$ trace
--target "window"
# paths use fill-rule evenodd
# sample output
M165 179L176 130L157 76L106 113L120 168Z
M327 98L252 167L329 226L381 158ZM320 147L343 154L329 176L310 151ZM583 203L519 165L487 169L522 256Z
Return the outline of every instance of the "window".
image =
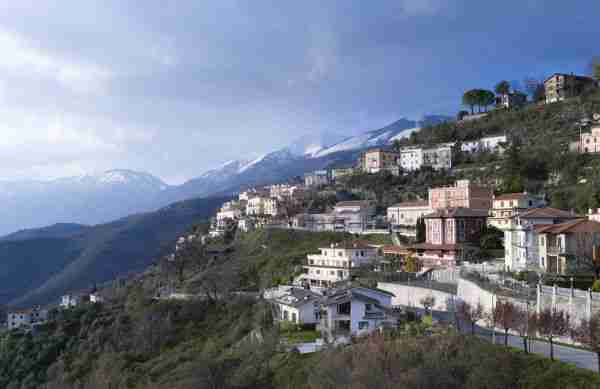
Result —
M292 319L291 321L295 323L296 321L297 323L297 317L296 313L292 313Z
M365 311L368 312L372 310L372 304L365 304Z
M287 321L289 318L289 312L284 310L283 313L283 319Z
M359 331L360 330L368 329L369 327L369 322L367 321L360 321L358 324Z

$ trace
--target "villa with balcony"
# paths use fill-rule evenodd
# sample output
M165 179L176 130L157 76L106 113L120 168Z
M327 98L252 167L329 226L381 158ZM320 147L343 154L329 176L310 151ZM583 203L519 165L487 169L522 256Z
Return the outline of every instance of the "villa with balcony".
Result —
M314 287L320 287L325 288L334 285L335 283L349 279L352 272L362 267L370 265L379 257L377 248L356 240L355 242L348 242L332 244L327 248L320 248L320 253L307 256L306 264L303 267L303 274L298 278L300 283Z
M547 272L564 274L572 270L568 267L576 265L574 259L579 258L583 258L596 259L600 245L600 222L584 219L577 219L557 224L536 226L535 230L538 236L539 267Z

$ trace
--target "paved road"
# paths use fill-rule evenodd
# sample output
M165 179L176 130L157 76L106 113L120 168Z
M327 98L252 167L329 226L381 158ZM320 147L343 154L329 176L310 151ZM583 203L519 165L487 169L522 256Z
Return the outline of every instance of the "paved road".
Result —
M577 366L583 368L598 372L598 364L596 355L591 352L566 346L554 344L554 355L556 359L566 362L573 363ZM534 340L536 341L530 341L530 351L550 358L550 346L548 342ZM434 311L433 314L434 319L444 322L453 324L455 321L453 314L448 312ZM513 347L523 349L523 342L521 337L508 334L508 344ZM476 326L476 332L478 336L491 342L492 340L492 331L488 329ZM496 332L496 344L504 345L504 334L500 332ZM470 333L471 329L469 324L461 323L461 332Z

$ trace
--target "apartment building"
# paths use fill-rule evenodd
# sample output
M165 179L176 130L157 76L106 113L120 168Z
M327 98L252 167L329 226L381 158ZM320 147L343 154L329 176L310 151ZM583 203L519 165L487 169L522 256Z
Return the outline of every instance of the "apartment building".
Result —
M361 233L365 231L371 223L375 215L375 207L370 201L343 201L336 204L333 212L335 216L335 230L344 231L352 233Z
M458 207L464 208L483 209L487 210L492 207L493 192L490 188L474 185L468 180L457 180L454 186L433 188L429 188L429 205L431 209L459 208Z
M298 281L313 287L329 287L338 282L349 279L352 271L366 265L372 264L378 257L378 249L363 242L356 241L354 242L336 243L324 248L320 248L320 253L316 254L308 255L306 263L303 267L304 273L300 276Z
M305 187L310 188L316 188L327 185L331 183L331 175L329 171L325 170L319 170L310 173L306 173L304 177Z
M519 108L527 104L527 95L520 92L516 91L505 94L502 94L496 97L496 107L499 108L510 109Z
M384 149L375 149L369 150L363 153L360 158L359 163L361 170L366 173L378 173L384 171L388 171L395 175L399 174L398 161L400 156L397 152L382 150Z
M268 187L270 193L270 197L276 199L280 201L287 200L296 200L301 199L304 195L304 188L300 186L287 184L276 184Z
M493 197L493 204L488 217L488 225L492 226L499 229L504 230L511 228L511 221L514 216L528 210L528 209L541 207L545 205L545 201L539 197L525 192L521 193L511 193L499 195Z
M598 255L598 250L600 247L600 222L581 218L557 224L536 226L535 231L538 236L538 241L539 267L547 272L564 274L570 271L572 266L576 266L576 258L592 258Z
M545 95L546 103L551 103L560 101L581 95L586 90L594 88L597 86L597 81L590 77L571 74L555 73L546 79L544 82Z
M387 220L392 231L397 232L403 235L412 237L416 236L416 230L417 220L434 211L429 205L429 201L414 201L412 202L404 202L388 207L387 212Z
M592 126L589 132L583 132L581 133L578 141L573 143L571 149L576 152L586 154L600 153L600 124L595 124L597 125Z
M48 310L35 307L36 308L25 309L9 310L7 314L7 328L10 330L19 328L24 327L29 327L35 324L43 322L48 319Z
M262 216L264 215L274 217L280 215L279 203L276 198L266 197L253 197L248 200L246 208L246 214L250 216Z
M537 232L540 227L562 223L577 219L577 216L570 212L550 207L530 209L522 213L518 213L511 218L511 222L509 228L504 229L505 263L506 270L517 271L539 268L540 260L539 253L538 234Z
M480 139L473 141L468 141L462 142L460 146L462 152L468 153L487 152L498 153L500 154L504 152L504 146L507 142L507 138L505 134L500 136L496 136L484 137Z
M439 209L432 213L424 216L426 228L426 241L413 247L419 259L425 267L441 266L446 267L453 267L462 260L467 259L469 253L477 249L481 233L486 223L487 210L463 208L450 208L448 209Z
M452 144L445 144L434 147L427 148L419 147L405 147L400 150L399 164L403 171L414 171L422 169L424 167L430 167L435 170L449 169L452 168Z

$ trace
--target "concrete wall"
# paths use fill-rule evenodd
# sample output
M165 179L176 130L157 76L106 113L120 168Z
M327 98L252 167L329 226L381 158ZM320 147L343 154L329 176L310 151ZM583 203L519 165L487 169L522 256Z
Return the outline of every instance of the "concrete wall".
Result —
M392 301L392 305L396 306L399 305L423 308L420 300L425 297L433 296L435 300L434 310L447 311L451 311L453 308L449 304L451 305L454 298L452 294L435 290L401 284L391 283L379 282L377 288L381 289L394 294Z

